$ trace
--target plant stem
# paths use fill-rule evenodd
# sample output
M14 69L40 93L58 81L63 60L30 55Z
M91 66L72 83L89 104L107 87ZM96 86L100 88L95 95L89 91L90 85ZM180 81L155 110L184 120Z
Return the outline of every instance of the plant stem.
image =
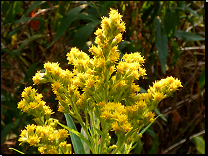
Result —
M125 135L124 134L120 134L119 136L118 134L118 140L116 146L117 144L117 149L116 147L115 151L112 152L112 154L117 154L121 154L121 149L122 151L121 147L122 149L124 144L125 139ZM118 153L118 152L119 152L120 153Z

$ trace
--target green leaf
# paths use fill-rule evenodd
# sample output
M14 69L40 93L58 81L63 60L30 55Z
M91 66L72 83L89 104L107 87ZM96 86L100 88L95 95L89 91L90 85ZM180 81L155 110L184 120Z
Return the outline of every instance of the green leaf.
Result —
M47 1L37 1L33 3L28 9L23 16L24 17L28 15L34 8L46 2Z
M150 127L152 123L154 123L155 120L162 115L163 114L159 115L147 126L141 131L141 135L142 134Z
M15 1L14 3L13 12L14 16L15 15L20 12L21 12L25 11L19 6L24 5L22 3L24 2L21 1Z
M150 154L156 154L156 151L157 153L159 143L157 134L151 129L149 129L145 132L147 133L153 137L154 139L154 141L153 141L151 149L146 153Z
M143 145L141 139L139 139L137 143L135 149L134 147L135 154L141 154L143 147Z
M194 140L196 146L197 152L196 154L205 154L205 142L202 136L198 136L192 139Z
M90 149L88 145L82 140L81 141L82 143L84 148L85 154L90 154ZM88 139L88 137L86 133L83 128L82 126L81 130L81 134L87 139Z
M186 41L197 41L204 40L206 39L202 37L192 33L181 30L175 30L175 32L174 36Z
M26 154L14 148L8 148L11 149L21 154Z
M175 9L186 10L193 14L195 16L199 18L200 18L200 17L196 12L186 5L186 3L182 1L177 1L177 7L174 7Z
M120 51L126 47L128 45L132 43L128 41L121 41L119 45L119 49Z
M86 20L94 22L99 20L94 16L85 12L83 12L79 14L75 17L75 20L81 20L79 19Z
M35 62L37 63L32 64L29 68L26 73L28 78L31 79L31 77L35 75L36 71L36 67L39 62Z
M34 35L23 41L23 42L16 51L16 52L20 52L23 48L31 42L39 38L45 37L45 35L37 34L38 35Z
M155 6L154 3L155 2L149 1L146 2L150 4L151 3L153 3L150 7L143 10L143 13L141 18L142 18L143 23L145 23L149 20L147 20L149 15L150 17L152 13L152 11L153 11ZM145 7L146 3L144 3L142 7L143 8L147 7L146 6Z
M159 57L163 73L165 74L166 70L165 69L166 63L168 52L168 38L165 31L164 30L163 23L162 18L161 20L158 16L158 18L155 18L155 44L159 54Z
M101 16L102 15L104 10L106 10L115 4L119 2L116 1L104 1L101 12Z
M1 10L3 14L4 17L5 15L9 9L11 2L12 1L1 1Z
M179 17L176 15L178 15L175 10L171 9L173 8L168 8L166 11L165 26L166 32L168 36L169 37L173 35L177 26L179 21Z
M4 24L8 23L13 22L14 17L13 12L13 6L14 2L10 2L9 9L7 11L5 16L5 20L3 21L3 25Z
M95 129L99 135L103 136L104 135L103 131L100 130L95 127Z
M15 21L14 24L24 23L29 21L31 17L23 17L20 19ZM36 17L32 20L41 21L46 21L44 19L37 17Z
M53 41L49 46L49 47L53 45L61 36L67 29L72 22L73 22L75 18L79 13L80 11L84 9L87 5L84 4L84 5L79 6L72 9L67 12L65 16L61 19L60 24L56 33L56 35Z
M85 137L78 132L76 127L74 123L72 118L71 117L68 113L64 113L67 123L67 126L63 125L59 123L60 125L68 130L69 130L70 135L72 142L73 147L75 152L75 154L85 154L84 148L82 143L81 142L80 136L81 137L83 137L81 138L85 140L82 140L87 142L85 143L89 142ZM90 147L89 144L88 146Z
M84 45L86 42L89 36L94 30L96 26L101 22L97 20L97 21L89 23L86 25L80 28L77 32L74 37L73 42L72 44L80 49L81 49L85 46Z
M200 89L202 89L204 87L205 83L205 68L204 70L201 77L200 77L199 81Z
M9 32L8 37L10 40L12 36L17 32L23 28L21 27L19 27L15 29L14 30Z
M148 129L155 120L163 114L158 115L148 126L147 126L139 133L137 134L137 138L140 133L142 134L146 131L148 130ZM142 147L134 147L138 145L136 144L140 144L140 145L137 146L141 146L140 141L139 143L139 141L137 142L136 143L131 149L138 148L139 148L137 152L139 153L140 151L141 153ZM139 140L141 140L140 138ZM141 149L140 150L140 148L141 148Z
M143 93L147 93L147 92L144 88L140 86L140 92Z
M153 23L155 19L158 14L158 12L160 8L160 2L159 1L155 1L154 4L154 8L153 6L154 10L150 16L151 19L150 19L146 25L149 25Z
M6 139L7 134L10 132L13 127L13 123L10 123L5 126L4 127L2 131L1 129L1 144L3 144Z
M155 111L157 115L162 115L160 117L166 122L167 122L167 120L163 115L164 114L161 114L159 110L156 108L153 110Z

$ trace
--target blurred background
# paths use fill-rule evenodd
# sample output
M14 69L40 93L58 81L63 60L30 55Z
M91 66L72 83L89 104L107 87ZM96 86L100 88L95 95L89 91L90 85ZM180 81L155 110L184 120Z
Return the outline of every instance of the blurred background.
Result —
M204 1L89 1L1 1L1 152L5 154L16 154L17 152L8 148L14 148L28 154L37 153L37 148L31 147L27 144L19 145L18 139L21 131L28 124L34 123L31 116L28 116L17 108L17 104L21 99L21 94L25 87L33 85L32 77L37 71L43 69L44 62L59 62L62 69L72 69L72 66L68 65L66 55L72 47L77 47L90 55L88 49L94 42L95 37L94 32L100 25L102 15L107 17L111 7L118 10L126 24L126 31L123 35L123 40L120 44L119 49L121 56L126 53L137 52L141 52L142 56L146 59L145 64L147 75L136 82L141 88L141 92L145 92L154 81L171 76L181 79L183 87L178 90L173 96L161 101L156 112L158 114L162 113L164 116L157 119L155 123L146 131L134 150L130 153L139 154L173 154L177 153L184 154L200 154L205 153L205 14ZM57 112L57 102L49 84L42 84L33 86L38 92L43 94L43 100L56 112L52 117L57 119L64 124L65 120L63 113ZM116 143L116 136L111 132L112 139L111 144ZM79 124L76 128L80 129Z

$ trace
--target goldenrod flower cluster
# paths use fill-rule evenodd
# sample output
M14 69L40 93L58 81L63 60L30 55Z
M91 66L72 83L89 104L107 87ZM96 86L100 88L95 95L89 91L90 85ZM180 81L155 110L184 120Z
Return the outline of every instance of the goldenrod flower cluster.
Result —
M92 58L82 51L74 47L67 55L68 63L73 65L74 67L73 71L66 70L62 70L58 63L52 63L48 62L44 64L45 72L41 74L39 70L33 78L34 84L45 83L50 82L53 91L59 103L59 108L58 110L64 113L68 113L76 119L84 129L92 146L92 153L103 153L112 151L112 153L119 153L124 142L126 143L127 154L134 141L141 138L141 134L138 134L142 128L154 120L155 115L152 111L156 108L159 102L170 95L182 86L179 80L172 77L168 77L154 83L147 91L147 93L140 93L140 86L135 84L135 81L147 74L143 66L145 60L139 52L123 55L119 62L120 53L118 50L118 45L122 40L122 33L125 32L125 24L122 20L122 15L119 14L117 10L110 9L109 18L102 16L101 28L98 28L95 33L96 36L95 41L96 44L89 48L89 52L94 56ZM18 108L25 112L32 114L32 109L44 102L40 102L37 97L35 100L35 93L31 94L34 96L28 97L25 93L28 90L35 90L31 88L23 92L24 99L19 103ZM106 139L109 134L109 130L115 131L118 138L117 144L109 147L109 139ZM39 135L32 141L31 145L34 145L41 141ZM84 112L86 121L84 122L80 115L80 111ZM41 112L51 114L49 109L44 108ZM98 147L98 136L102 137ZM103 132L102 136L98 133L101 128ZM90 129L92 125L95 133L92 133ZM56 138L47 137L50 141ZM43 97L38 94L39 99ZM87 121L89 116L91 121ZM38 150L42 152L44 148ZM55 134L54 136L58 138Z
M57 130L55 129L57 125L57 120L50 118L50 115L54 113L49 107L45 105L46 102L42 100L42 94L36 93L36 90L31 87L26 87L22 93L22 95L23 99L18 103L18 108L27 113L35 117L34 120L38 125L38 126L33 124L31 125L27 125L24 130L21 131L20 137L18 141L21 141L20 145L26 142L30 144L30 146L37 146L40 153L43 154L53 154L66 153L70 154L72 150L71 149L71 145L66 143L65 139L69 136L68 131L64 129L59 129Z
M56 130L55 128L57 124L55 123L58 121L53 121L52 119L48 119L47 125L40 126L39 124L38 126L33 124L31 125L27 125L25 128L27 129L22 130L20 136L21 136L18 141L22 142L19 144L21 145L22 143L26 143L26 142L30 144L30 146L36 146L38 147L38 151L42 154L71 154L72 149L71 148L71 144L67 144L67 143L65 140L68 136L69 135L67 130L63 129L60 129Z
M46 121L43 120L47 120L51 117L49 116L54 113L50 108L50 107L45 105L46 102L42 100L42 94L36 93L36 90L31 87L26 87L22 93L22 95L23 99L18 103L18 107L16 108L22 109L20 110L29 114L27 115L32 115L36 118L34 119L38 124L42 124Z

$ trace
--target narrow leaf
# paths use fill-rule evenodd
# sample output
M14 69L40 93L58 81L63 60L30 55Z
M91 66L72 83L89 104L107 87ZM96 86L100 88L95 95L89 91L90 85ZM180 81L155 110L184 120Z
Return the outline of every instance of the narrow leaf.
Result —
M168 8L166 12L165 25L166 32L169 37L173 35L178 24L178 20L180 18L176 15L178 15L175 10L171 9L173 8Z
M23 42L19 47L16 52L20 52L23 48L31 42L39 38L45 37L45 35L37 34L38 35L34 35L23 41Z
M14 148L8 148L11 149L21 154L26 154Z
M153 124L155 120L162 115L163 114L159 115L147 126L141 131L141 135L142 134L152 125L152 122Z
M91 148L90 142L85 138L82 134L75 130L60 123L58 123L59 125L71 132L80 138ZM73 145L74 145L74 144L73 143Z
M175 30L175 32L174 36L186 41L197 41L204 40L206 39L202 37L192 33L181 30Z
M162 19L161 20L158 16L158 18L155 18L155 44L159 54L159 57L163 73L165 74L166 70L165 69L166 63L168 52L168 38L166 34L162 24L163 24Z
M46 2L47 1L37 1L33 3L26 12L23 16L22 18L26 16L36 7Z
M167 122L167 119L162 115L164 114L161 114L159 110L156 108L153 110L155 111L157 115L161 115L161 118L165 121Z
M81 20L79 19L83 20L86 20L94 22L98 20L94 15L86 13L87 12L83 12L79 14L75 17L75 20Z
M79 136L79 134L81 135L77 130L77 129L74 123L72 118L71 117L68 113L64 113L67 123L67 126L61 124L61 126L67 129L68 130L69 130L70 135L72 142L73 147L75 152L75 154L83 154L85 153L83 145L81 142L81 140ZM86 140L88 141L87 138ZM83 137L84 139L84 136Z
M135 154L141 154L143 147L143 145L141 140L140 138L135 147L135 149L133 146L132 150L133 148L135 152Z
M85 154L90 154L90 149L88 145L82 140L81 139L85 152ZM82 126L81 130L81 134L87 139L88 139L88 137L86 133L83 128Z
M99 135L103 136L104 135L103 131L100 130L95 127L95 129Z
M157 134L151 129L149 129L145 132L147 133L153 137L154 139L154 141L153 141L151 149L146 153L150 154L156 154L156 151L157 153L159 143Z
M80 49L81 49L85 46L84 45L92 32L93 32L95 28L100 22L98 19L97 21L89 23L86 25L80 28L75 35L73 41L73 46L75 46L79 48Z
M59 26L55 37L53 41L49 46L49 47L53 45L61 36L67 29L71 23L72 23L79 12L84 9L87 5L84 4L84 5L79 6L72 9L68 11L66 15L62 18L60 22L60 26Z

